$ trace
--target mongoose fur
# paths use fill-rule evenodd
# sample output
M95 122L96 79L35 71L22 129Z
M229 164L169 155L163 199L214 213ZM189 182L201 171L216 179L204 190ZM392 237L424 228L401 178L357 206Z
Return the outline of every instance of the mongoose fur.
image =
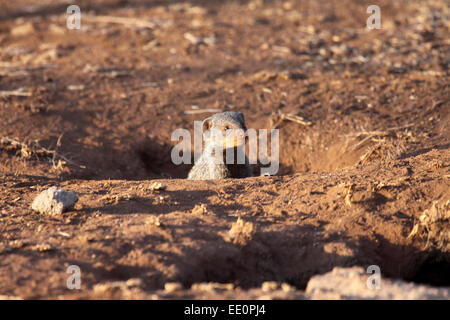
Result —
M214 115L204 120L202 125L204 133L205 142L204 151L192 168L188 175L188 179L193 180L221 179L228 178L242 178L252 176L252 171L247 157L245 154L245 134L247 129L245 123L244 115L240 112L222 112ZM239 155L246 157L242 160L237 162L234 156L232 163L227 162L227 152L235 156Z

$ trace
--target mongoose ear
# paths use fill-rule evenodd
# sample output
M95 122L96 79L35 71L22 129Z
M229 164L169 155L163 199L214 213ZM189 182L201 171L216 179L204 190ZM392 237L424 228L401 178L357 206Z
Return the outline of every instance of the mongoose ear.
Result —
M209 118L205 119L202 124L203 131L206 131L210 129L211 127L211 120L212 120L210 116Z
M245 122L244 114L240 112L237 112L239 120L242 122L243 125Z

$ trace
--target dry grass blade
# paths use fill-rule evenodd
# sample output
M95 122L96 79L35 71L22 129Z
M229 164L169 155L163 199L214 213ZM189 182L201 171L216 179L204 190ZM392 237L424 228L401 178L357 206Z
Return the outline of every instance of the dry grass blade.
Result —
M385 160L390 160L394 159L402 154L406 149L404 142L402 140L386 139L371 139L371 141L377 142L377 144L369 148L360 158L356 165L359 165L367 163L372 160L376 159Z
M356 133L352 133L347 135L348 138L358 138L364 136L366 137L362 140L352 148L352 151L356 150L359 146L371 139L375 137L384 137L392 135L396 131L409 128L413 126L415 124L407 124L407 125L388 128L384 130L367 131L365 130Z
M358 137L364 135L382 135L392 131L398 131L396 130L406 129L411 127L415 124L412 123L410 124L409 124L401 126L391 127L384 130L382 130L368 131L364 130L360 132L350 134L347 136L351 136Z
M207 109L188 110L185 110L184 113L189 115L205 113L211 113L222 112L222 110L221 109L211 108L209 108Z
M155 24L149 21L140 19L123 17L105 16L86 16L82 19L84 19L91 22L108 23L120 24L130 26L146 27L151 29L155 28Z
M307 126L311 126L312 122L300 116L294 114L288 113L286 114L279 111L276 113L271 115L270 120L270 128L272 129L276 129L284 120L295 122L302 125Z
M8 91L2 90L4 91L0 91L0 95L4 97L15 96L28 97L32 95L32 93L30 92L21 91L21 90Z
M0 148L6 150L4 151L11 152L20 153L20 156L24 158L29 158L34 155L41 157L53 157L53 152L47 150L43 148L39 149L34 148L26 143L13 139L5 137L0 137Z
M46 158L51 159L54 169L62 166L61 160L81 168L86 168L85 166L77 164L64 156L60 154L55 150L50 150L42 147L37 144L37 142L33 144L28 144L11 138L5 137L0 137L0 148L6 151L14 154L19 155L23 158L28 159L34 156L38 158ZM62 135L59 135L56 148L58 148L61 146Z
M363 130L359 132L348 134L346 136L347 138L344 149L350 152L354 152L365 145L371 142L376 144L369 147L356 164L357 165L364 164L372 160L377 157L381 159L392 159L398 156L407 149L405 146L407 142L415 139L410 132L400 132L400 130L412 127L415 124L407 124L407 125L388 128L384 130L369 131ZM354 144L349 149L350 142L361 137L362 139Z
M450 199L444 203L439 203L436 201L432 204L431 208L424 211L408 236L408 238L426 238L426 242L425 249L426 249L432 246L438 249L446 252L450 251Z

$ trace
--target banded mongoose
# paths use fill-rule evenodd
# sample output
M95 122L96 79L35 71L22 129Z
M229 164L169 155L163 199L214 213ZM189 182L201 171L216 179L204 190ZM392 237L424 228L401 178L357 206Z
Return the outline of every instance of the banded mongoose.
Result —
M188 179L193 180L221 179L226 178L242 178L252 176L252 171L247 156L245 155L246 129L244 115L240 112L222 112L214 115L204 120L202 125L202 129L205 143L203 152L188 174Z

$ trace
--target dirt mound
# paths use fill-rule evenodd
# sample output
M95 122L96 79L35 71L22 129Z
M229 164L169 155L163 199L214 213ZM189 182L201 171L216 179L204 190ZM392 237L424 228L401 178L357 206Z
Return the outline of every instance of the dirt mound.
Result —
M41 180L35 192L29 192L36 178L5 175L2 190L3 245L2 292L27 297L55 296L68 293L65 287L65 269L69 265L80 265L86 290L98 283L140 278L146 291L162 288L166 282L180 282L185 289L199 282L233 283L240 288L257 287L267 281L287 283L299 289L304 288L312 276L330 271L336 266L344 267L378 265L384 277L426 282L438 285L448 285L448 276L443 265L448 265L448 252L444 247L430 245L426 237L408 237L425 208L431 208L433 199L450 197L443 173L449 168L435 168L433 164L449 154L449 150L433 150L422 155L395 161L383 166L374 164L364 167L365 176L359 175L361 168L351 168L331 174L299 174L292 176L262 177L216 182L210 181L162 180L163 188L156 188L151 181L111 180L107 181L71 180L59 183L66 190L75 191L80 197L74 211L55 217L32 213L29 206L35 194L56 182L51 180ZM82 291L73 297L88 297L91 291ZM48 281L58 285L50 287L44 285ZM54 276L47 279L49 268ZM349 197L349 184L354 186Z

